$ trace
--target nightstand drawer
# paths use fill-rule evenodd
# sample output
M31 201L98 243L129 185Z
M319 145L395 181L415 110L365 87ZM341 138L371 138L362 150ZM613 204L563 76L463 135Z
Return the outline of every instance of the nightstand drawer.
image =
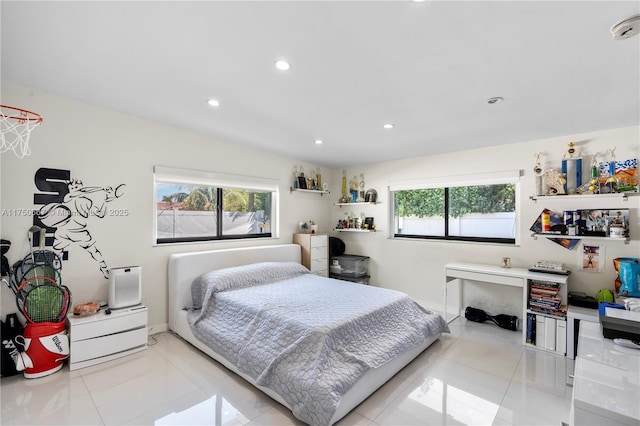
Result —
M75 342L121 332L147 326L147 308L138 310L131 310L121 313L114 311L110 316L100 312L94 316L86 317L74 317L71 320L70 338L71 342Z
M99 358L140 347L144 347L147 342L147 329L145 325L141 328L95 338L86 340L73 342L71 346L70 357L70 363L73 364L87 360Z

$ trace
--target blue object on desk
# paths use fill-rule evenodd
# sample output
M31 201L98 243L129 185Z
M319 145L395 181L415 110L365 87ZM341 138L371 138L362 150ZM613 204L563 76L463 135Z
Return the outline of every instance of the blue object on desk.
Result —
M600 302L598 303L599 307L599 315L604 316L605 314L605 310L607 307L615 309L625 309L624 305L608 302Z

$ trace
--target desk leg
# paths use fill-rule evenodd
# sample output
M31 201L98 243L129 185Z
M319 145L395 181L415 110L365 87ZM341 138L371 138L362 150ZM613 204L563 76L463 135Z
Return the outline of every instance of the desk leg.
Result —
M445 276L444 297L444 318L447 323L451 322L460 316L461 296L461 291L462 279L452 278ZM452 317L449 319L447 314L448 308L448 296L450 285L456 282L458 283L458 299L455 312L452 313Z
M567 316L567 333L566 356L569 360L573 360L575 357L575 348L574 344L575 334L575 318Z
M447 301L448 281L449 281L447 276L445 272L444 288L443 289L443 310L444 314L443 318L445 319L445 322L449 322L447 320Z

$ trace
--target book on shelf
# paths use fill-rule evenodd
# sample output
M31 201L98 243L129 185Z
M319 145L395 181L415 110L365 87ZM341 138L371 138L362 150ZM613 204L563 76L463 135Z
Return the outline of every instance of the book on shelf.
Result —
M566 318L567 309L567 305L561 305L557 308L539 306L531 305L530 303L530 311L541 314L561 318Z
M527 313L527 318L526 343L530 344L535 345L536 339L536 318L535 314L531 313Z
M530 296L530 304L535 304L545 306L554 306L555 308L559 308L561 304L561 300L558 298L548 298L536 297L532 296L531 298Z
M561 300L558 294L535 293L530 293L530 299L537 299L545 301L559 301Z
M558 303L562 300L561 299L557 294L555 295L543 294L531 293L530 296L530 300L534 300L542 302L551 303Z
M549 295L553 296L558 294L559 293L559 289L542 288L532 287L530 291L530 295L536 294L539 295Z
M531 281L532 286L534 286L540 288L559 288L560 284L556 282L543 281L539 280L535 280Z

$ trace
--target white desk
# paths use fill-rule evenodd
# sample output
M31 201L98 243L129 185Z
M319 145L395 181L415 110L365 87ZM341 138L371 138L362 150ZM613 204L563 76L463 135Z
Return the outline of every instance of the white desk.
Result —
M598 309L592 309L575 306L569 306L567 313L567 353L566 357L569 359L575 359L575 343L577 339L575 339L576 327L576 322L585 321L599 323L599 313ZM578 327L578 333L579 331L579 325Z
M603 337L601 324L584 321L580 326L579 334L578 353L576 360L570 419L571 425L640 425L640 350L622 347L614 344L612 340Z
M523 329L525 328L523 322L526 322L528 291L527 279L533 280L552 281L566 284L568 281L568 276L531 272L524 268L504 268L492 265L472 263L450 263L445 265L444 304L444 317L449 323L460 316L460 308L462 301L462 285L458 294L458 301L456 310L452 318L447 318L447 304L448 300L447 295L449 285L457 280L461 284L463 280L471 280L493 284L517 287L522 289L522 314L519 318ZM526 343L526 335L522 332L522 343Z

